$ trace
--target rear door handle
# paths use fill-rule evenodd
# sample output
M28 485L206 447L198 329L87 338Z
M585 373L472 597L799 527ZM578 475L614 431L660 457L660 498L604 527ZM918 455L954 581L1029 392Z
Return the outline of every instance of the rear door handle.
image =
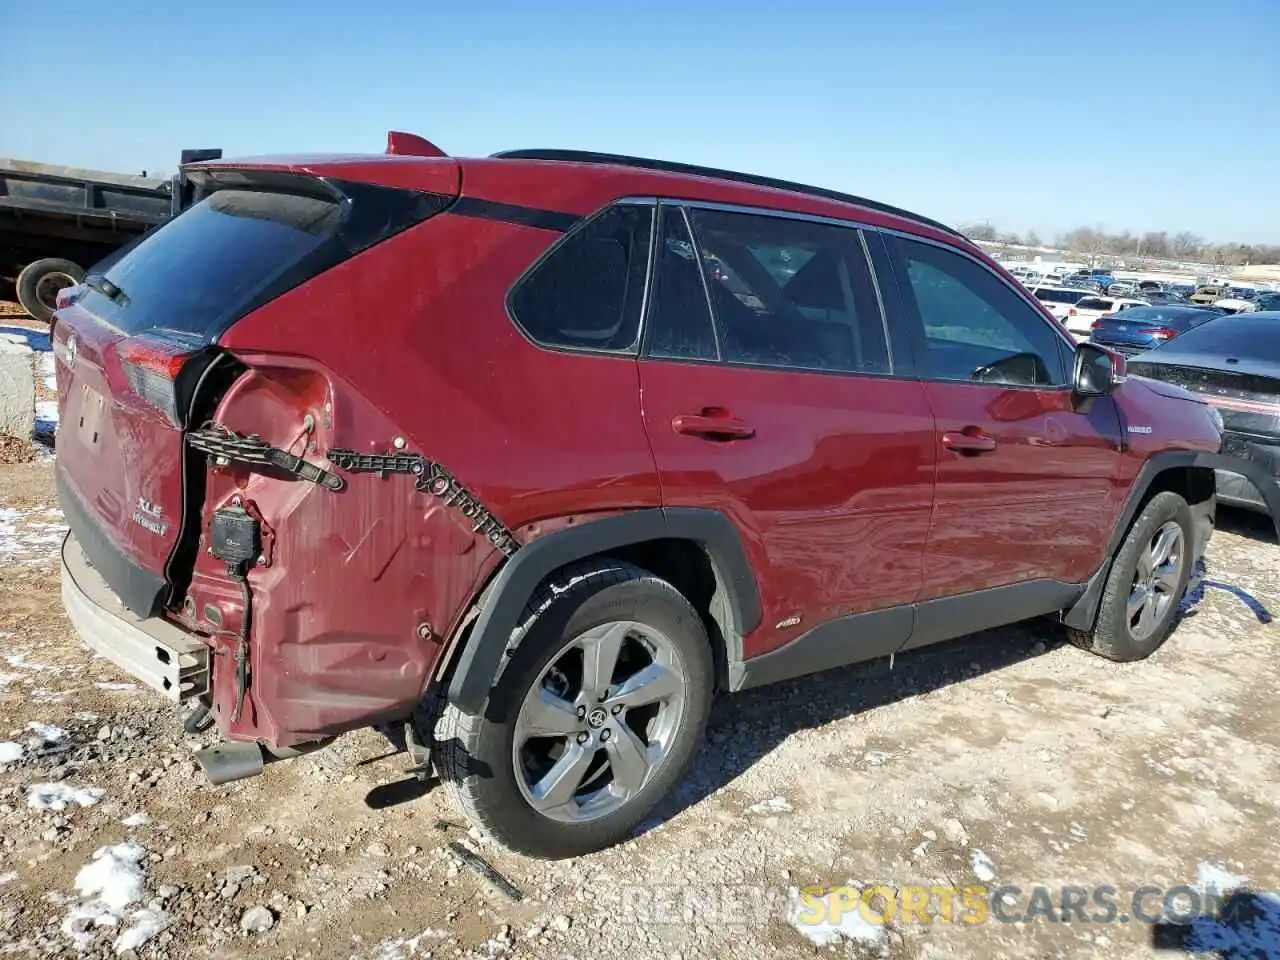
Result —
M754 428L745 422L727 415L709 415L704 413L696 415L676 415L670 422L675 433L699 437L704 439L721 441L752 438L755 434Z
M969 426L960 431L942 433L942 443L945 448L964 454L978 454L995 452L997 446L996 439L986 434L975 426Z

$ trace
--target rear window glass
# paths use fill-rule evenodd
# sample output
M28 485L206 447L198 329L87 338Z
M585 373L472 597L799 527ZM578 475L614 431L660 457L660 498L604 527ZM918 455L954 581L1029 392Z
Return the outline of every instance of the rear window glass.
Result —
M222 333L261 292L323 243L338 227L341 218L340 207L334 200L274 192L229 189L216 192L169 222L106 266L105 278L121 291L112 298L95 291L89 304L93 311L128 334L158 329L175 330L209 342Z
M1113 306L1113 301L1094 297L1087 297L1078 301L1077 306L1081 309L1110 311Z

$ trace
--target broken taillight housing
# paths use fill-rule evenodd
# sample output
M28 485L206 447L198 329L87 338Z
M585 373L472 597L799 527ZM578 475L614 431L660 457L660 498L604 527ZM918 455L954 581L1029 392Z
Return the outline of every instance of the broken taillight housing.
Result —
M178 377L194 352L190 345L151 335L141 335L124 341L116 348L121 368L130 388L141 398L159 410L175 426L181 425L177 385Z

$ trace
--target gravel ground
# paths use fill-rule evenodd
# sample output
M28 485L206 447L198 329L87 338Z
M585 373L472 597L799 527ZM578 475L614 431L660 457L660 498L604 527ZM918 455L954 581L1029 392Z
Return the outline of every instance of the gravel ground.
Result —
M470 835L440 791L406 790L408 760L374 732L351 735L312 757L271 766L263 777L217 789L202 782L177 710L80 648L60 611L55 556L60 529L48 461L0 468L0 956L337 958L514 957L890 957L1280 957L1280 860L1276 810L1280 798L1277 633L1247 601L1280 610L1280 552L1263 521L1228 512L1210 550L1209 576L1239 592L1213 587L1166 647L1145 663L1119 667L1063 645L1060 629L1045 620L995 631L885 663L861 666L720 701L695 770L635 840L594 856L552 864L522 860ZM957 911L930 924L889 910L883 894L842 913L848 884L892 886L894 904L906 903L906 886L984 886L1010 921ZM1115 922L1057 922L1033 911L1036 884L1050 888L1056 905L1063 885L1115 887ZM1160 888L1145 903L1152 920L1167 889L1185 888L1166 922L1122 922L1136 887ZM1186 916L1191 897L1211 886L1236 889L1227 919ZM474 870L455 850L477 853L516 887L519 900ZM841 886L823 901L795 890Z

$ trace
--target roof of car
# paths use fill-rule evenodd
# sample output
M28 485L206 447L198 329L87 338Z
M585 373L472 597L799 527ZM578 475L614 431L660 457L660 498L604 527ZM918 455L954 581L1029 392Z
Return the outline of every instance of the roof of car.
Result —
M491 155L496 159L509 159L609 165L716 179L793 192L855 205L923 224L958 238L967 239L960 231L924 216L891 205L850 194L801 183L734 171L642 157L587 151L539 148L502 151Z

